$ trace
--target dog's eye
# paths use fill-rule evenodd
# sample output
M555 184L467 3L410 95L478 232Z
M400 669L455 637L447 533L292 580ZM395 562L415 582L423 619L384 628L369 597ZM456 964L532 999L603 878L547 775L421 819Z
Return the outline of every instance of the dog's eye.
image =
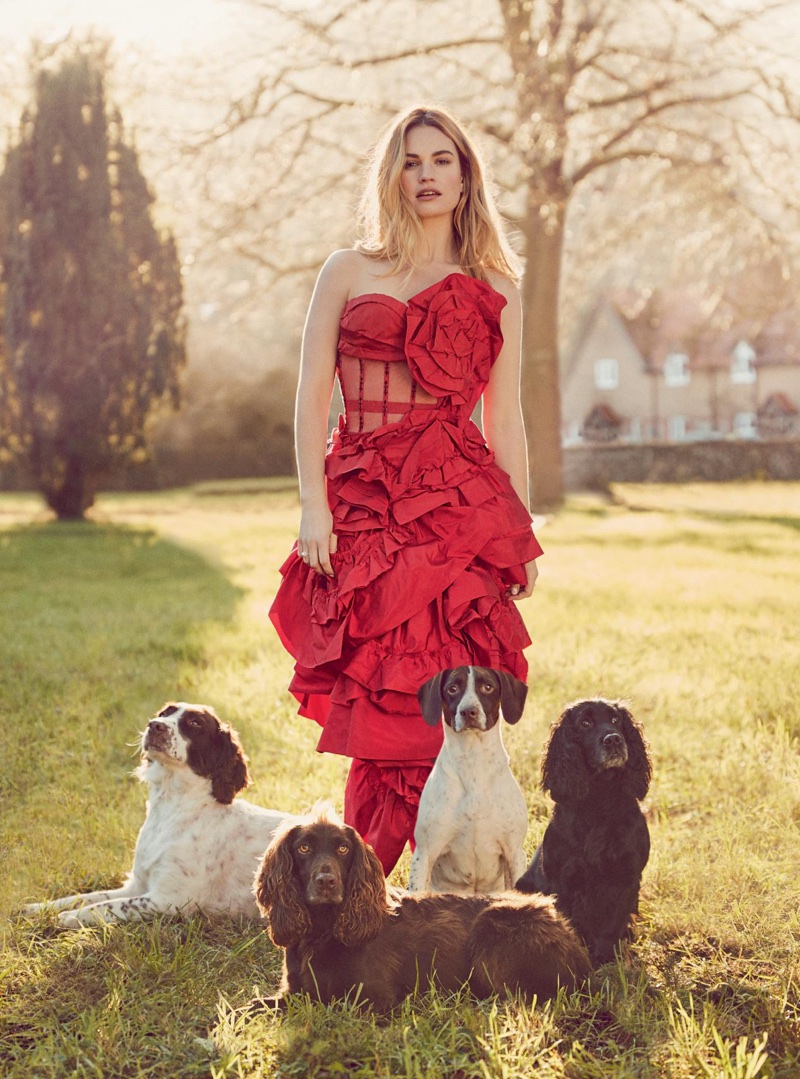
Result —
M592 721L590 717L583 716L585 717L581 717L580 721L581 727L588 728L592 726Z
M619 717L615 714L613 716L612 714L610 721L612 725L618 725L619 721Z
M446 688L446 693L451 696L457 695L460 691L458 686L454 685L451 685Z
M199 716L188 714L186 717L186 722L188 726L195 728L202 726L202 720Z
M337 849L338 853L342 855L348 854L350 849L347 844L340 844Z
M494 692L495 688L492 684L487 682L481 686L481 691L486 694L490 694L490 693Z
M310 849L309 844L305 843L301 843L296 847L297 851L301 854L305 854L309 853Z

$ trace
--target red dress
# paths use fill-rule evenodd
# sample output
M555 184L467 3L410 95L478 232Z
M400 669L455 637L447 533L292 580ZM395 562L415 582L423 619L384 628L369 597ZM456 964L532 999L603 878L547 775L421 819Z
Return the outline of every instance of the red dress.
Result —
M416 788L413 764L427 771L441 744L441 730L424 724L417 701L417 689L438 671L467 663L503 669L524 680L528 667L521 651L530 641L516 605L504 596L510 584L525 584L524 564L541 553L528 513L471 418L502 344L500 315L507 300L484 281L455 272L404 302L376 292L348 300L341 316L337 369L346 414L333 434L326 459L327 493L339 549L332 559L333 579L312 572L293 550L281 570L283 580L269 614L283 642L297 662L290 689L300 703L299 712L323 726L318 749L368 761L395 763L397 795L408 800L407 779Z

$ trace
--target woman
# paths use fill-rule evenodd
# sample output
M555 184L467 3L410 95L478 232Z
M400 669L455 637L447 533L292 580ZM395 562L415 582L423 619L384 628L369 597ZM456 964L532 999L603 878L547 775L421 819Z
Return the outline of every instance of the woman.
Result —
M521 651L530 641L513 602L532 594L541 549L530 528L526 445L519 398L521 314L514 257L504 240L477 153L456 121L442 109L415 108L395 120L376 152L361 208L362 239L355 249L334 252L320 272L305 326L296 414L296 442L302 515L297 544L281 571L283 579L270 615L296 666L290 689L300 702L299 711L324 727L318 748L353 758L345 793L344 817L374 848L388 875L413 833L420 793L441 744L441 730L424 724L415 693L438 670L469 663L498 668L524 679L528 668ZM346 410L326 452L327 418L334 376L338 378ZM482 395L484 437L469 417Z

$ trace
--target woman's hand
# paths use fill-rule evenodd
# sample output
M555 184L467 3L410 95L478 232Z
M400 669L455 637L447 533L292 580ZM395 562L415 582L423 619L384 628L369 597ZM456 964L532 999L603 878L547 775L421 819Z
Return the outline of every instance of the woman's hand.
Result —
M333 519L327 504L303 508L301 516L301 521L297 543L297 555L312 569L319 574L334 577L330 556L337 551L337 537L333 530Z
M525 587L515 584L510 587L507 594L511 600L517 601L531 596L535 586L538 575L538 568L536 564L536 560L532 560L525 565L527 581Z

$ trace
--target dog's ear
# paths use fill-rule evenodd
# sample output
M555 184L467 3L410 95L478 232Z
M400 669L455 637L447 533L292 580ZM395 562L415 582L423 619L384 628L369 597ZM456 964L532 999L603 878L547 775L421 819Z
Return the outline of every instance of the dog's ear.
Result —
M639 801L647 795L652 775L652 767L647 743L644 737L642 728L627 707L617 702L615 708L622 721L623 731L628 750L628 757L625 767L624 780L629 791Z
M505 672L497 672L500 680L501 700L501 709L504 719L510 724L516 724L521 718L528 691L528 686L511 675Z
M550 792L554 801L564 803L582 801L588 792L589 774L578 736L576 725L584 701L568 707L551 726L549 737L545 744L542 765L542 789Z
M334 924L333 935L346 946L355 946L371 940L379 933L386 915L392 910L388 901L386 882L381 864L374 852L352 828L347 828L347 841L353 846L353 854L347 879L345 900Z
M246 788L250 782L247 759L237 735L231 728L222 724L216 738L216 750L212 780L212 794L217 801L223 804L230 804L237 793Z
M311 923L294 867L292 848L300 826L295 826L278 830L266 851L254 882L254 892L259 909L267 917L270 938L277 947L289 947L299 942L311 930Z
M449 674L450 670L442 670L420 687L417 694L423 717L427 724L435 727L440 721L442 713L441 687L443 682Z

